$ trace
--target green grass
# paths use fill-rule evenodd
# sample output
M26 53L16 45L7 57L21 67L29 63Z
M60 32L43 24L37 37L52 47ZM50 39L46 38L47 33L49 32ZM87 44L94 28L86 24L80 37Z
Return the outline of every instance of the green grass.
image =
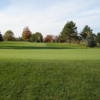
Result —
M1 42L0 45L0 49L65 49L78 48L88 48L84 45L86 44L76 44L62 43L39 43L25 42Z
M64 44L48 44L42 43L42 44L23 42L2 42L0 45L1 49L0 50L0 100L99 100L100 98L100 50L99 48L95 48L89 49L91 48L85 48L81 49L77 47L77 49L67 49L63 48L64 49L46 48L48 49L43 48L35 49L29 47L46 47L46 45L57 45L57 47L61 45L66 45ZM23 47L27 46L27 48L20 48L18 47ZM68 47L69 48L68 43L66 47L67 48ZM16 46L17 48L14 47Z

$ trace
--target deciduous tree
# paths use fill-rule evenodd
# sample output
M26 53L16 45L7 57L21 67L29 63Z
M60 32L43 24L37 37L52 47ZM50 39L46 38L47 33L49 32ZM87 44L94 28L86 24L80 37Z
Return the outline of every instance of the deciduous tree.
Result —
M44 38L44 42L53 42L54 39L52 35L48 35Z
M10 30L9 30L5 32L4 36L4 40L9 41L15 40L14 39L14 33Z
M41 33L40 32L36 32L35 35L35 41L38 42L42 42L43 41L43 37Z
M36 33L31 35L30 40L32 42L43 42L43 37L41 33L40 32L36 32Z
M29 40L31 36L31 32L29 28L27 27L26 26L23 30L22 35L22 39L25 40Z

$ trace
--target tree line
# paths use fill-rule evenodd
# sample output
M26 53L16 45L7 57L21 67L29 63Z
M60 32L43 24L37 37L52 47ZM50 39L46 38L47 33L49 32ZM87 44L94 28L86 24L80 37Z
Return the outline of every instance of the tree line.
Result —
M50 34L45 37L43 37L42 33L38 32L34 33L32 33L28 27L26 27L23 29L22 36L18 38L15 37L13 31L9 30L6 31L2 37L2 35L0 32L0 41L23 41L38 42L53 42L68 43L76 43L81 44L79 43L83 42L87 43L87 46L92 47L96 47L94 46L100 45L100 32L97 33L97 36L94 32L93 34L93 30L87 25L84 27L80 33L78 33L76 23L72 21L70 21L66 23L63 28L59 35L57 36L50 35Z

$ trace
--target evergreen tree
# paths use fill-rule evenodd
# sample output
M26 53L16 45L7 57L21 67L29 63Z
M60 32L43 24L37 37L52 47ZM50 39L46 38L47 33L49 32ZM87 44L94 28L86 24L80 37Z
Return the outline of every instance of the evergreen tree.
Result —
M83 29L81 33L82 38L85 39L86 39L92 35L90 34L93 34L92 30L93 31L87 24Z
M77 29L76 24L72 21L68 22L67 22L64 27L60 35L60 36L62 40L60 41L66 41L71 42L73 38L74 39L77 35Z

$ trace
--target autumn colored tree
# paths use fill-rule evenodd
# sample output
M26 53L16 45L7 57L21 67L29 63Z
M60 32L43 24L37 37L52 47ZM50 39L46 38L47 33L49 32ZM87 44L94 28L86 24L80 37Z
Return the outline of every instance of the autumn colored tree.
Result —
M10 30L9 30L5 32L4 36L4 40L9 41L15 40L14 39L14 33Z
M31 36L31 32L29 28L27 27L26 26L23 30L22 35L22 39L25 40L29 40Z
M44 42L53 42L54 40L53 36L52 35L48 35L44 38Z

